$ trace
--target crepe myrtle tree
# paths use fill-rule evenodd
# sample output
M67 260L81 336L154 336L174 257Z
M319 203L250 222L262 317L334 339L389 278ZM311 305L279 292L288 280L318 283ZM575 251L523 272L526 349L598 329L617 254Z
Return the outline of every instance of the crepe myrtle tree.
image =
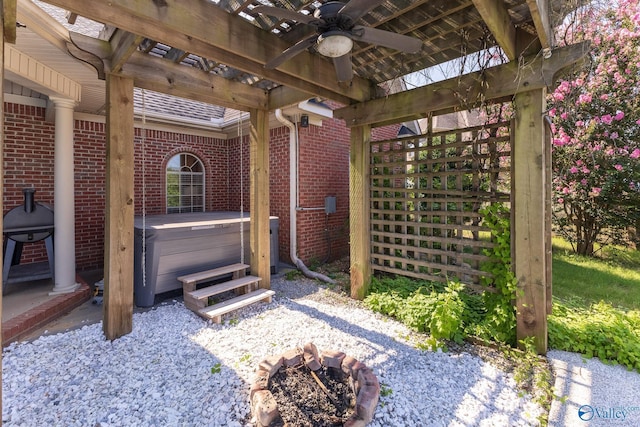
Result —
M575 13L580 15L579 24L567 24L561 34L561 40L567 44L585 40L592 41L585 66L564 79L549 96L550 116L553 135L553 219L555 231L570 241L575 251L584 255L593 255L595 243L605 244L622 242L629 230L640 230L640 0L620 0L605 8L591 7L580 9Z

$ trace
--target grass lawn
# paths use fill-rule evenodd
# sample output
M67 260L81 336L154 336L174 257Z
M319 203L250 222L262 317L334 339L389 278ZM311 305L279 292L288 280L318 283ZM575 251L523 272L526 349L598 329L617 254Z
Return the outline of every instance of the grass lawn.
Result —
M625 309L640 310L640 252L633 249L615 248L605 248L599 252L599 258L579 256L572 252L569 243L559 238L553 238L553 295L563 301L581 302L587 305L601 301L605 301L611 305Z

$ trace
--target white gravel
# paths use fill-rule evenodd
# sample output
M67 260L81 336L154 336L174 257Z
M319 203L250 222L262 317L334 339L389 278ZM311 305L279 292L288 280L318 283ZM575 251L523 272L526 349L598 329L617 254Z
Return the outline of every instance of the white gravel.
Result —
M112 342L105 340L100 323L68 332L39 338L31 343L13 344L3 351L3 424L9 426L250 426L249 386L258 361L311 341L319 348L342 351L362 361L374 370L384 389L372 426L504 426L537 425L541 409L518 391L511 376L467 353L460 354L424 351L415 348L410 332L405 326L361 308L359 303L339 297L304 280L289 282L277 277L271 284L277 293L272 304L263 303L243 310L220 325L205 322L178 302L134 315L134 332ZM221 372L211 373L218 365Z
M586 359L578 354L562 351L552 350L546 353L555 373L555 393L563 400L555 400L552 404L549 416L549 426L582 427L586 425L590 427L603 426L640 426L640 374L635 371L630 371L621 366L606 365L596 358Z

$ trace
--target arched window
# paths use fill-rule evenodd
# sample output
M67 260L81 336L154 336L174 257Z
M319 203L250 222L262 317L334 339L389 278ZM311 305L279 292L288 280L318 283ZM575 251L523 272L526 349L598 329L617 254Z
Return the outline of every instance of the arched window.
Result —
M181 153L172 157L167 164L166 173L166 187L167 213L175 213L200 212L204 211L204 168L201 160L189 153Z

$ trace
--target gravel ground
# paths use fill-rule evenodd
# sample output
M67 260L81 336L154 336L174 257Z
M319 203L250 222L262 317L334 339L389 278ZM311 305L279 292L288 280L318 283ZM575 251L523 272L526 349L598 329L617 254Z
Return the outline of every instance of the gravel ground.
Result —
M640 426L640 373L633 371L629 371L621 366L606 365L597 359L584 359L581 355L562 351L552 350L547 355L555 373L555 393L566 398L563 404L560 400L553 401L549 416L549 426L581 427L612 426Z
M536 425L542 410L527 396L521 396L511 376L467 352L432 352L415 349L412 331L401 324L361 308L360 303L319 287L305 279L292 282L276 277L271 286L277 293L272 304L263 303L243 310L220 325L205 322L177 301L134 316L133 333L111 342L104 339L100 323L64 333L42 337L30 343L11 344L3 352L3 424L9 426L251 426L248 389L258 361L311 341L320 349L340 350L362 361L374 370L384 388L372 426L515 426Z

